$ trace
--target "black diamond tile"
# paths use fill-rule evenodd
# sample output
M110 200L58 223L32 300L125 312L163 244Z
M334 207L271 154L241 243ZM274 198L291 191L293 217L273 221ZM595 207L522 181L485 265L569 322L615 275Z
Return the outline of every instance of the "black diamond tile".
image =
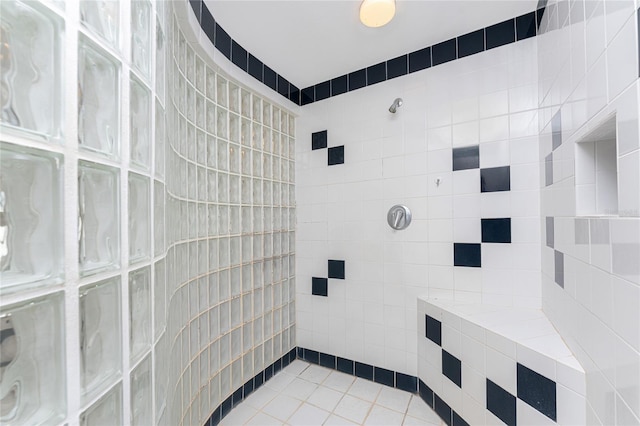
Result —
M344 164L344 146L339 146L335 147L332 147L328 149L328 164L329 166L333 165Z
M460 360L443 349L442 352L442 374L444 375L460 388L462 386L461 369L461 362Z
M312 133L312 150L322 149L327 147L327 136L328 138L327 130L322 130L324 131L316 132Z
M421 398L427 405L433 409L434 405L434 394L432 390L421 380L419 380L418 385L418 392Z
M206 6L206 5L202 4L201 27L203 31L207 36L211 42L215 47L215 20Z
M481 267L481 244L465 243L454 243L454 266L473 267Z
M358 362L355 362L355 376L363 378L369 380L373 380L374 378L374 367L371 365Z
M431 46L423 49L413 52L408 55L409 67L409 73L411 73L424 69L431 67Z
M546 246L552 248L554 248L554 217L547 217L545 218L546 228Z
M278 93L285 97L289 98L289 82L285 78L280 75L278 75L277 79Z
M434 66L451 61L455 59L457 54L456 49L456 39L451 39L432 46L432 62Z
M221 26L216 23L215 32L215 46L223 55L229 59L231 59L231 38Z
M336 369L336 356L328 354L322 353L320 353L319 363L321 366L333 369Z
M416 393L418 389L418 381L417 377L408 375L402 373L396 372L395 377L396 388L412 393Z
M438 320L428 315L425 315L426 331L426 337L441 347L441 322Z
M511 218L495 218L493 219L481 219L481 223L482 243L511 243Z
M255 57L249 53L248 64L248 71L250 75L256 79L261 82L263 81L263 63Z
M487 409L506 424L509 426L516 426L516 398L508 392L490 380L486 378L486 405Z
M276 89L277 91L277 74L269 67L265 64L263 66L263 83L275 91Z
M338 357L337 360L337 370L344 373L352 375L354 375L354 361L347 359Z
M350 91L358 89L366 86L366 69L360 69L362 70L355 71L348 74L348 90Z
M452 413L452 422L453 426L470 426L459 414L454 411Z
M328 260L328 277L338 279L345 279L345 261L341 260Z
M515 20L510 18L509 20L490 26L485 29L486 39L486 50L490 49L514 42L515 40Z
M404 75L408 73L408 55L405 55L386 61L387 73L387 79L392 79Z
M452 410L448 404L444 401L436 394L434 394L434 410L438 415L448 426L452 426Z
M553 153L551 153L545 157L545 186L549 186L553 184Z
M562 129L561 110L559 110L552 118L551 124L552 128L552 149L554 150L558 148L562 143Z
M378 367L374 367L374 381L387 386L394 387L394 372L390 370Z
M346 93L348 88L347 82L348 80L347 75L343 75L335 78L331 80L331 96L335 96L341 94Z
M556 383L551 380L528 368L518 362L517 367L517 397L546 416L555 421L557 420L556 409Z
M536 16L535 11L520 16L516 18L516 32L517 40L521 40L536 36Z
M470 169L479 168L479 146L478 145L474 146L465 147L457 148L453 148L452 153L453 167L453 171Z
M312 277L312 295L323 296L327 297L328 295L328 282L327 278L324 278Z
M510 166L503 166L505 167L500 167L481 169L481 192L489 192L510 191Z
M314 102L315 94L315 86L311 86L301 90L301 105L306 105Z
M247 71L247 51L243 47L233 40L232 41L232 48L231 52L232 58L232 62L237 66L244 71Z
M386 61L366 68L367 76L367 85L372 85L381 82L385 81L387 77L386 74Z
M330 97L331 96L331 92L330 81L324 81L326 82L319 83L315 85L315 101L317 101L325 99Z
M556 250L554 250L554 267L555 271L554 273L555 281L560 287L564 288L564 257L563 253Z
M484 28L476 31L466 34L457 38L458 50L458 58L460 58L468 56L484 51L485 46L484 45L485 37L484 32Z

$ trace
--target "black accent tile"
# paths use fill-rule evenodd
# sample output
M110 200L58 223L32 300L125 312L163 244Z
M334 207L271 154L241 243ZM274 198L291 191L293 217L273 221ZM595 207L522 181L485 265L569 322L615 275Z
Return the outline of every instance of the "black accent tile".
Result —
M348 91L355 90L366 86L366 69L360 69L362 70L355 71L348 74Z
M221 26L216 23L215 30L215 46L223 55L229 59L231 59L231 38Z
M426 337L441 347L441 322L438 320L428 315L425 315Z
M470 169L479 168L479 145L474 146L465 147L457 148L453 148L452 153L453 167L453 171Z
M516 398L508 392L490 380L486 378L486 408L492 413L509 426L516 426Z
M282 370L282 362L280 358L273 363L273 369L274 375L278 373L278 372Z
M202 16L201 12L203 4L202 0L189 0L189 3L196 17L198 22L201 23L201 16Z
M494 218L492 219L481 219L481 225L482 243L511 243L511 218Z
M278 93L287 98L289 97L289 82L285 78L280 75L278 75L277 79L278 85L277 83L278 89Z
M314 350L305 349L304 352L304 360L311 363L315 364L319 364L319 352Z
M457 52L456 49L456 40L455 38L433 45L432 48L432 62L433 66L448 62L456 59Z
M337 370L344 373L352 375L354 375L354 361L347 359L339 357L337 357Z
M325 99L330 97L331 95L331 90L330 81L324 81L326 82L319 83L315 85L315 101L317 101Z
M224 418L231 410L233 406L233 403L232 396L229 396L221 405L221 418Z
M383 384L387 386L394 387L394 372L390 370L378 367L374 367L374 381L377 383Z
M420 396L427 405L433 409L434 405L434 394L432 390L421 380L419 378L418 385L418 392Z
M546 230L546 246L552 248L554 248L554 217L547 217L545 218Z
M443 349L442 352L442 374L444 375L460 388L462 379L461 374L461 361L450 353Z
M264 63L263 70L263 83L275 91L277 88L277 74L269 67L265 64Z
M434 410L438 415L448 426L452 426L452 410L448 404L444 401L436 394L434 394Z
M355 376L363 378L369 380L373 380L374 378L374 368L372 365L361 363L356 361L355 364Z
M320 353L319 363L321 366L333 369L336 369L336 356L323 353Z
M232 393L232 402L233 406L235 406L241 402L242 402L243 398L243 387L241 387Z
M254 380L252 379L248 380L243 386L243 394L245 398L251 394L254 390Z
M468 56L484 51L485 47L484 44L485 40L484 29L482 29L463 35L457 38L458 52L458 58L460 58Z
M386 61L381 63L377 64L366 68L367 76L367 85L372 85L381 82L385 81L387 78L386 65Z
M329 166L333 165L344 164L344 146L336 146L338 147L334 147L328 148L328 164Z
M207 36L211 42L215 47L215 20L206 6L206 5L202 4L201 27L203 31Z
M341 260L328 260L328 277L338 279L345 279L345 261Z
M322 130L324 131L316 132L312 133L312 150L322 149L327 147L327 139L328 135L327 130Z
M265 380L264 379L264 372L260 372L253 378L254 384L254 388L257 389L263 385Z
M452 422L453 426L470 426L457 412L453 411L452 414Z
M300 90L294 85L290 83L290 90L289 99L294 103L298 105L300 105Z
M263 64L260 60L253 56L254 55L249 54L248 63L248 71L250 75L256 79L261 82L263 81Z
M291 361L290 358L289 353L288 353L284 355L283 356L281 359L282 368L284 369L285 368L289 365Z
M557 420L556 403L556 383L523 365L518 363L517 366L517 397L546 416L555 421Z
M243 48L243 47L233 40L232 41L232 48L231 52L232 58L232 62L244 71L247 72L247 50Z
M511 43L515 41L515 19L510 19L491 26L485 29L486 39L486 48L487 50Z
M297 353L298 347L294 348L289 352L289 361L290 363L297 359Z
M562 143L562 129L561 110L557 110L559 111L553 116L551 121L552 133L552 149L554 150L558 148Z
M537 8L536 13L536 24L538 31L540 28L543 17L544 16L546 7L541 7L543 8Z
M538 0L537 6L536 9L545 8L548 2L548 0Z
M300 100L301 105L306 105L314 102L315 94L315 86L311 86L301 90L301 102Z
M326 278L312 277L312 295L328 297L328 279Z
M431 67L431 46L426 48L422 49L409 53L408 57L409 67L409 73L411 73Z
M408 375L402 373L396 372L395 375L395 384L396 388L412 393L416 393L418 389L418 381L417 377Z
M510 191L510 166L504 166L500 167L482 169L480 174L481 180L481 192L487 192Z
M454 266L473 267L481 267L481 244L465 243L454 243Z
M264 378L265 382L269 380L274 374L273 369L273 365L269 365L264 371Z
M564 288L564 257L563 253L556 250L554 250L554 277L555 281L560 287Z
M297 358L304 359L304 348L298 347L296 348L297 352Z
M221 419L221 406L220 404L212 414L209 420L209 426L216 426L220 423Z
M516 37L518 41L536 36L536 15L535 11L520 16L516 18Z
M347 85L348 80L347 75L343 75L335 78L331 80L331 96L335 96L341 94L346 93L348 89L348 83Z
M408 55L405 55L386 61L387 75L387 79L392 79L404 75L408 73Z
M549 153L545 158L545 186L549 186L553 184L553 153Z

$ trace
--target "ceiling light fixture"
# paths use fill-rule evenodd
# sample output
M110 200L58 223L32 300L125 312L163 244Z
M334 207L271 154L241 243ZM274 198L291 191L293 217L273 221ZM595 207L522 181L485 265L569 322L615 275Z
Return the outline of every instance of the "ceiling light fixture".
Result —
M380 27L386 25L395 16L395 0L363 0L360 7L360 19L363 24L369 27Z

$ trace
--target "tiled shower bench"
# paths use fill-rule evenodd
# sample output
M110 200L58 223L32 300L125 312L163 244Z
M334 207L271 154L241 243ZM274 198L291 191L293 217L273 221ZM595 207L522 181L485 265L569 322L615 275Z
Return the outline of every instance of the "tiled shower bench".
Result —
M418 373L421 380L421 394L448 424L567 425L585 424L585 374L580 364L542 311L538 309L512 308L440 299L418 298Z

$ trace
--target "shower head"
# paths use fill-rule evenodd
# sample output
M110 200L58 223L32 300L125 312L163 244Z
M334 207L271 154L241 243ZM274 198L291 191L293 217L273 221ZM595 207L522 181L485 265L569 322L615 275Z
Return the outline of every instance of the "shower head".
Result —
M396 98L393 102L391 106L389 108L389 112L394 113L396 113L397 109L398 108L403 104L403 100L400 98Z

